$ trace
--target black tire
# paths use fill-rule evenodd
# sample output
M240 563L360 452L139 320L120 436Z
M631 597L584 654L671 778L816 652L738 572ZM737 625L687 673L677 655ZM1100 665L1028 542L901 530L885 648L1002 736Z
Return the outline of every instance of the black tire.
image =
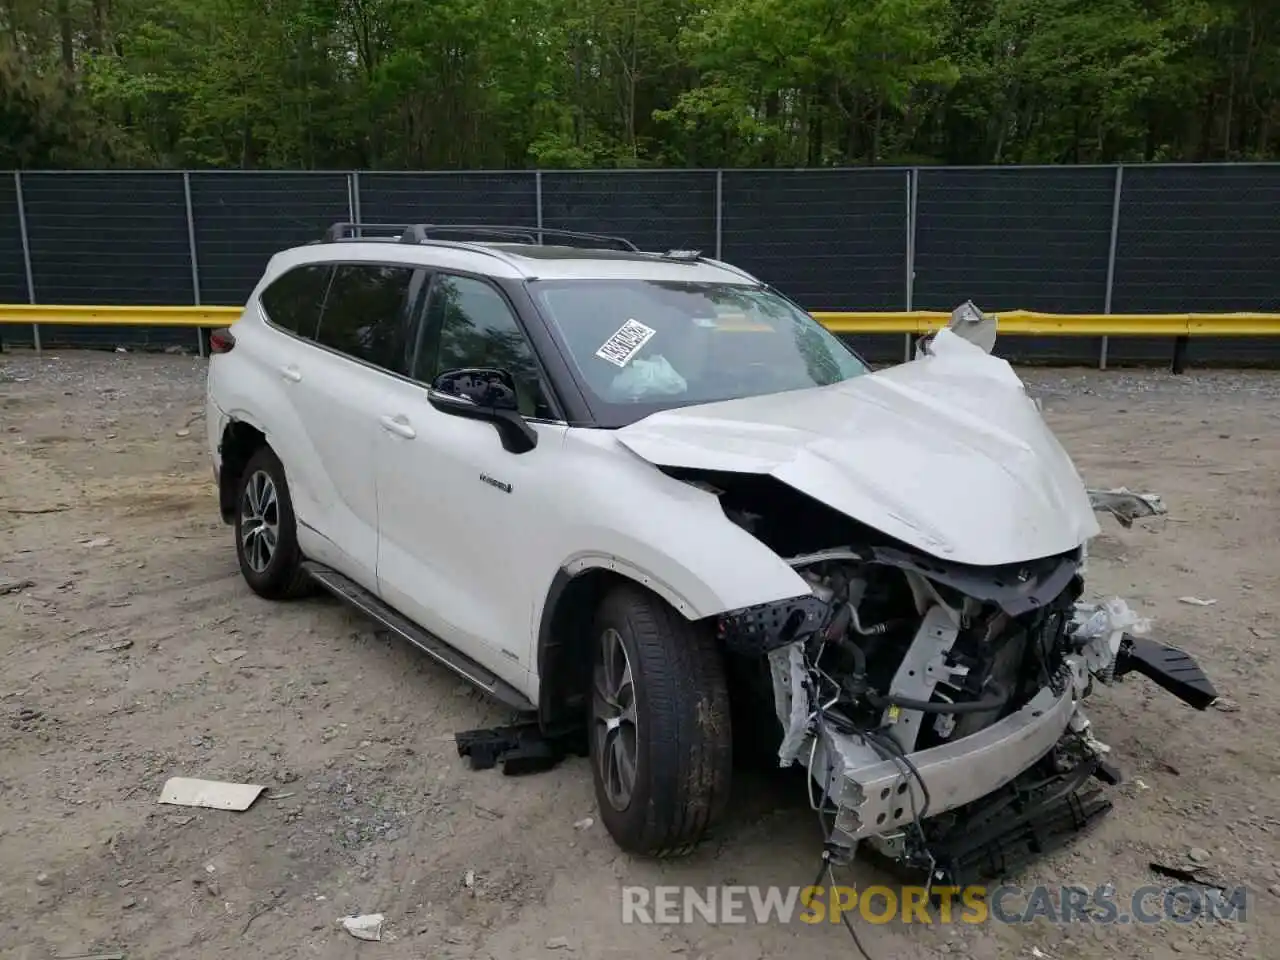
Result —
M246 582L253 591L266 599L279 600L302 596L310 591L313 581L301 567L303 557L298 545L296 523L283 467L275 453L268 447L262 446L251 456L237 483L234 522L236 552L241 572ZM251 533L246 544L246 532L261 526L261 522L255 523L255 512L262 513L253 502L255 495L262 495L262 477L268 478L273 494L273 505L266 508L265 517L273 526L274 544L263 564L264 554L255 551L254 543L262 544L261 536Z
M725 659L727 676L730 688L731 713L734 733L734 761L737 769L771 774L778 771L778 751L782 743L783 731L777 719L769 661L763 656L728 655Z
M621 586L608 593L596 613L592 638L592 686L589 722L590 755L600 816L617 845L631 853L652 856L676 856L690 851L724 813L729 796L733 756L730 705L722 659L712 633L702 625L691 623L661 599L639 587ZM609 739L605 717L625 713L626 696L608 699L608 652L620 643L631 672L633 787L621 804L616 782L606 771L616 743L627 744L627 722L621 719Z

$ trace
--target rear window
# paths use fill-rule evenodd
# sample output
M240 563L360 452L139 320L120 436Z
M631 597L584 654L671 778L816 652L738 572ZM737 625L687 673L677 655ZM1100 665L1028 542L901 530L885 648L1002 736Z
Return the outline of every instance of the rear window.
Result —
M321 310L330 276L330 266L322 264L314 264L294 268L281 275L263 290L259 298L262 308L270 322L274 325L308 339L314 339Z

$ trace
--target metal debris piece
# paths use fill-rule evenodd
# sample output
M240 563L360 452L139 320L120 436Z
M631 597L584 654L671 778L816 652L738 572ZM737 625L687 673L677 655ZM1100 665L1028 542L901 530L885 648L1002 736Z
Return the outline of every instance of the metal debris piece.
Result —
M1145 494L1135 493L1123 487L1108 490L1090 489L1087 492L1094 510L1100 512L1109 512L1126 528L1131 527L1135 520L1155 516L1167 516L1167 508L1159 495L1149 493Z
M953 311L947 326L943 329L990 354L993 349L997 334L998 318L994 315L985 315L970 301L966 301ZM940 330L922 336L916 341L915 358L932 355L934 351L934 342Z
M1184 596L1178 598L1179 602L1190 605L1206 607L1211 606L1217 603L1217 599L1203 599L1192 596Z
M985 315L969 300L955 309L948 324L948 329L988 353L993 349L997 333L997 317Z

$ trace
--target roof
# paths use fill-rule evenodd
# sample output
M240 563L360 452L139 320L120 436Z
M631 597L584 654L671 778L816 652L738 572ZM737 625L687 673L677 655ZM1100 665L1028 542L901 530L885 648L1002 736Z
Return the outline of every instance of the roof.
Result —
M703 283L758 284L758 280L738 268L707 258L694 259L653 252L498 242L458 242L432 239L418 243L405 243L392 238L366 238L304 245L279 252L272 260L272 274L299 264L335 261L365 261L439 267L507 279L637 279Z

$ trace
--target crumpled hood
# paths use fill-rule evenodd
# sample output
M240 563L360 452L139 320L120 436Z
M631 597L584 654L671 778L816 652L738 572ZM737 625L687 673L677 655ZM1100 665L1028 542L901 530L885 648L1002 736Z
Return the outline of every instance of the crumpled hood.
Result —
M1100 531L1086 490L1075 468L1008 364L945 330L933 341L933 355L827 387L685 407L653 414L616 432L618 440L643 459L658 465L769 475L851 517L927 553L963 564L994 565L1024 561L1071 550Z

